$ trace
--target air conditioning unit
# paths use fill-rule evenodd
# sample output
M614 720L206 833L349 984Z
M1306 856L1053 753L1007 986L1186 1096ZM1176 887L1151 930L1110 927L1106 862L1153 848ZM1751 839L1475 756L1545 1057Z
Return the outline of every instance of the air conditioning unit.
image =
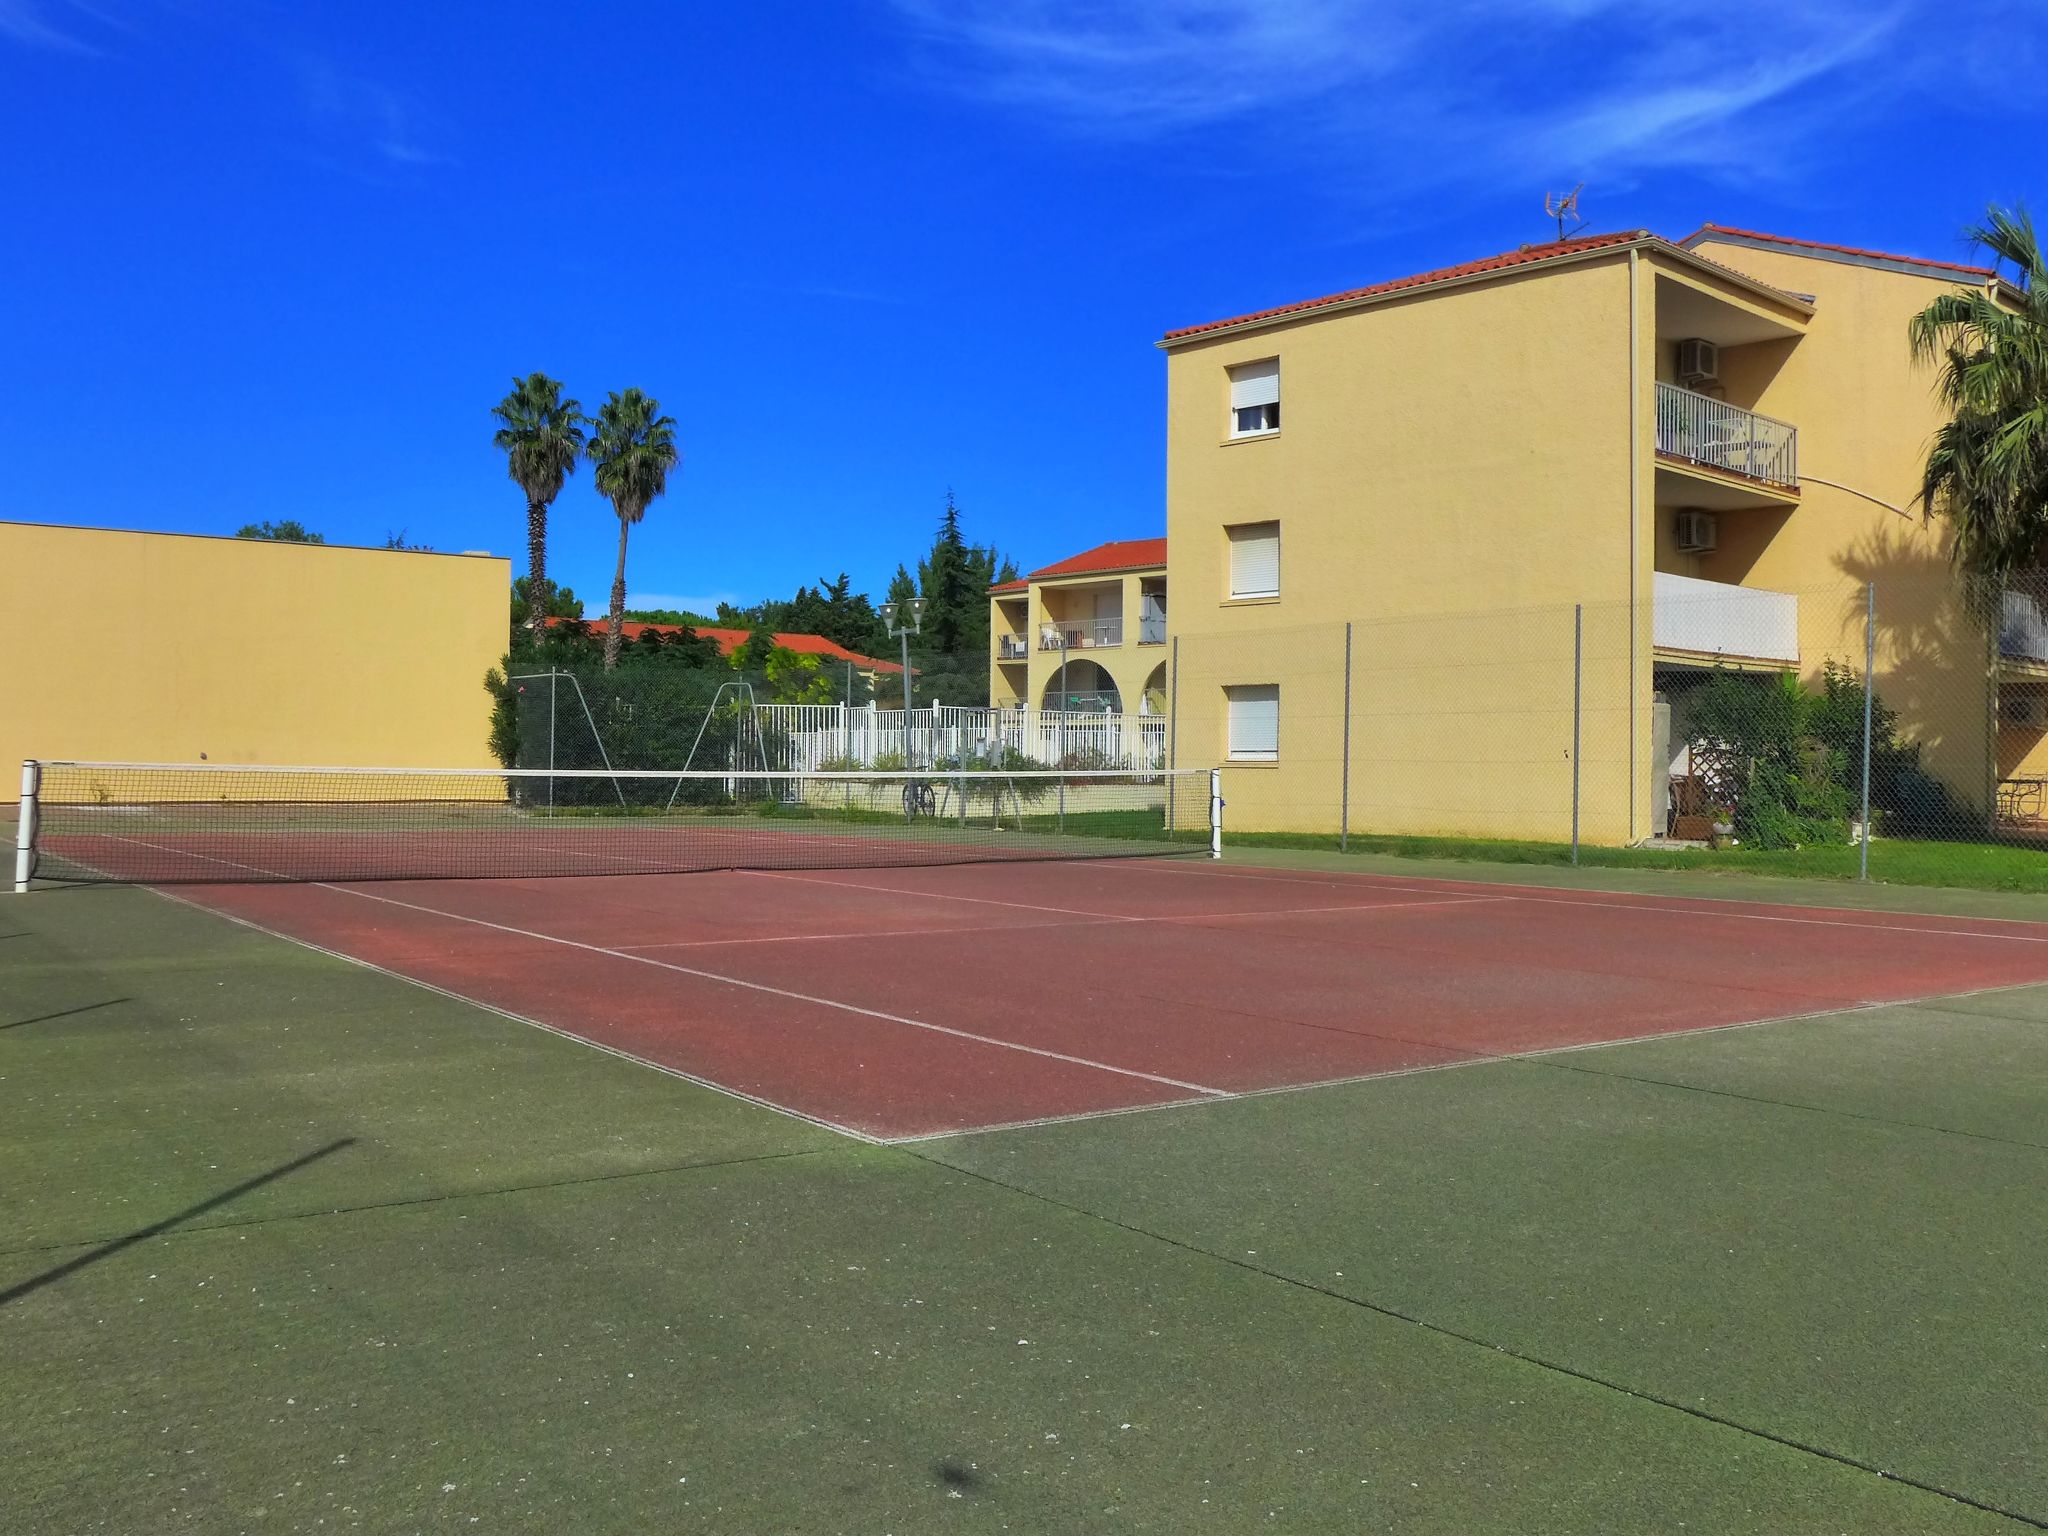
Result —
M1717 343L1701 338L1690 338L1679 342L1677 350L1677 370L1681 383L1689 387L1717 382L1719 378L1719 349Z
M1717 546L1717 518L1713 512L1695 509L1682 509L1676 515L1676 544L1679 551L1689 553L1712 552Z

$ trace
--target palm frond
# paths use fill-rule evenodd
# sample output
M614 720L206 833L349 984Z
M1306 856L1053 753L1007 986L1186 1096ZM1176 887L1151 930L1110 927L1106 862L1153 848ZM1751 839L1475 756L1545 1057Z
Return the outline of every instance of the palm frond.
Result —
M2001 582L2014 571L2038 564L2048 551L2048 268L2030 218L2024 209L1992 206L1983 223L1967 232L1974 244L2014 271L2019 300L2006 288L1958 289L1938 296L1910 320L1907 339L1915 361L1936 366L1935 393L1950 415L1928 447L1919 499L1926 516L1941 516L1952 527L1952 556L1968 573Z

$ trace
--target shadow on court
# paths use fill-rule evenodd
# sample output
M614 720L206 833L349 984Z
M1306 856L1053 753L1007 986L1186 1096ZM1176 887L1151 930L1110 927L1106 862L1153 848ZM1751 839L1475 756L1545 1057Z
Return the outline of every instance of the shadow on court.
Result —
M253 1191L291 1175L355 1144L354 1137L341 1138L250 1178L206 1200L190 1206L162 1220L105 1243L0 1292L0 1306L8 1305L79 1271L221 1207Z
M13 1021L0 1025L0 1032L65 1019L132 1002L133 998L119 997L81 1005Z

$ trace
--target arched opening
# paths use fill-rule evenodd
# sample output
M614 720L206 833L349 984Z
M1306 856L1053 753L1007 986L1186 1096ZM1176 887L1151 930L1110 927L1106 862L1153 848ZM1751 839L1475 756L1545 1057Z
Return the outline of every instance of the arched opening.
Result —
M1164 716L1167 712L1167 696L1166 664L1162 662L1152 670L1144 685L1140 703L1140 714L1146 716Z
M1044 691L1042 707L1048 710L1063 710L1096 713L1122 713L1122 701L1114 681L1103 668L1091 660L1070 660L1062 667L1056 668Z

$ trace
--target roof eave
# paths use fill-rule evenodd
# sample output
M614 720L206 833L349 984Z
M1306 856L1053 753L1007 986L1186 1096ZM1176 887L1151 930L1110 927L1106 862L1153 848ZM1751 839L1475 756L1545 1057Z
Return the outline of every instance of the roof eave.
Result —
M1604 260L1639 251L1671 256L1713 279L1747 290L1810 318L1817 310L1812 302L1704 258L1661 236L1646 233L1635 239L1568 251L1475 273L1465 273L1323 303L1312 301L1301 307L1169 335L1154 343L1158 349L1169 351L1222 336L1237 335L1407 299L1583 263Z

